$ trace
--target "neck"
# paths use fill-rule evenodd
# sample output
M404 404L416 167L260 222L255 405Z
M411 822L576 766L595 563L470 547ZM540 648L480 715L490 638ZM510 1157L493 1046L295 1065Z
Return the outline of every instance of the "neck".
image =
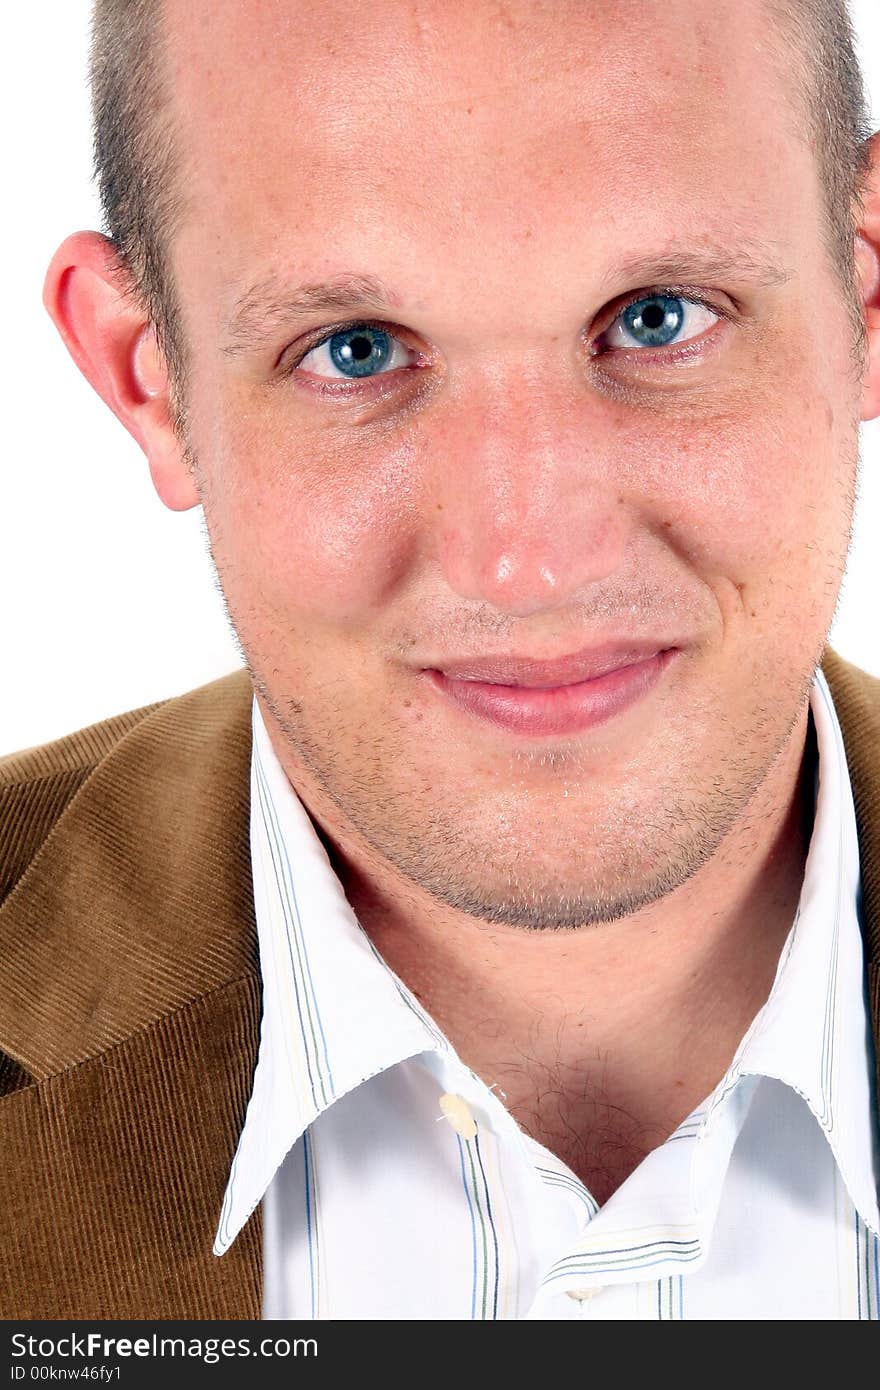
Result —
M489 1085L496 1083L519 1124L577 1171L600 1203L711 1091L728 1068L739 1041L767 997L800 894L812 823L814 755L805 710L790 742L713 858L674 892L625 919L565 932L539 932L489 924L445 909L370 864L358 848L321 836L358 919L392 969L404 980L452 1042L464 1062Z

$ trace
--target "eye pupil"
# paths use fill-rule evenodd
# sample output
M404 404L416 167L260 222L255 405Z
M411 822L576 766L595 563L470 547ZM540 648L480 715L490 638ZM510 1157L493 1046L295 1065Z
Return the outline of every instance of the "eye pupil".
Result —
M339 371L349 376L359 377L371 375L385 366L393 351L391 335L380 329L359 326L351 329L342 330L331 337L328 344L331 359Z
M665 319L665 314L658 304L650 304L644 310L642 314L642 321L647 328L654 329L661 327Z

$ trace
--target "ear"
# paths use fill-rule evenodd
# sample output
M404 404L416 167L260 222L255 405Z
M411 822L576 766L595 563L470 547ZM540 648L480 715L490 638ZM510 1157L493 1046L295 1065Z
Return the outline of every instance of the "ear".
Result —
M140 445L148 460L153 483L162 501L172 510L185 510L199 504L200 498L187 464L184 446L172 424L170 380L153 328L133 288L130 273L120 259L112 242L97 232L79 232L64 240L49 265L44 285L43 302L78 367L96 391Z
M868 339L868 362L864 380L861 418L867 421L880 416L880 130L870 138L869 147L872 153L872 165L857 231L855 256L856 260L857 280L863 305Z

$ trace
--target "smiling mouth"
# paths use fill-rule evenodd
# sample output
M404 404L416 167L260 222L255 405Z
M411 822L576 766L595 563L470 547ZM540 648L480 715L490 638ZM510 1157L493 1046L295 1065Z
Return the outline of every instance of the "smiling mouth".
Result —
M570 679L554 684L536 681L538 662L532 664L537 671L529 680L512 683L459 674L467 663L456 663L454 675L448 669L428 668L423 673L437 691L465 714L518 734L533 736L576 733L603 724L636 704L656 686L676 656L678 648L667 647L625 658L603 658L593 663L603 668L583 679ZM507 662L510 671L515 663Z

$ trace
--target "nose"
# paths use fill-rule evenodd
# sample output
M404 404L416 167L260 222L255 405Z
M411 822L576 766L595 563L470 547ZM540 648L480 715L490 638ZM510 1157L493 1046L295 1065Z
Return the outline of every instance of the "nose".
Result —
M628 541L629 517L614 474L613 443L598 423L597 408L568 393L535 386L521 393L506 386L500 391L458 403L444 433L433 512L439 558L447 583L461 597L490 603L498 609L521 616L565 605L580 591L608 578L620 567Z

